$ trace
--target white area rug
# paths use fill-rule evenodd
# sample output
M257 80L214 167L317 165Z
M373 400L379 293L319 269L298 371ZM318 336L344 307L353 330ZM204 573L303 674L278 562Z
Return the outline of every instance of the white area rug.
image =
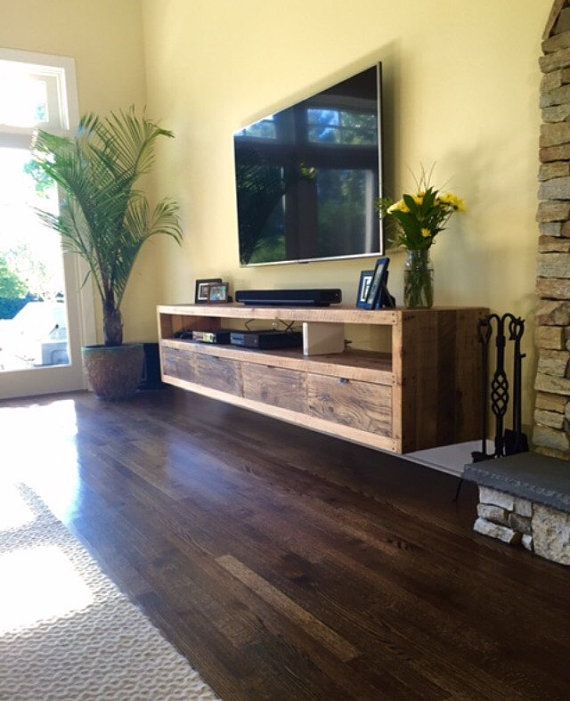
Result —
M210 701L218 698L188 663L161 635L151 623L117 588L102 572L84 548L31 491L24 487L8 488L2 487L0 498L0 700L5 701L101 701L105 700L176 701Z

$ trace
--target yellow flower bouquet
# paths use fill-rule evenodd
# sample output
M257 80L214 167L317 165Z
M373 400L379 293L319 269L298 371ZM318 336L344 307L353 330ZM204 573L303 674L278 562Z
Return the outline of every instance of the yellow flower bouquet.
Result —
M430 186L416 194L404 194L401 200L396 201L386 198L380 200L379 209L383 216L392 217L397 226L394 243L402 246L409 250L424 250L430 248L438 233L444 230L450 217L457 211L465 212L465 204L462 199L451 193L440 194L438 190Z
M396 201L386 198L379 200L378 207L381 215L389 219L395 224L392 237L393 243L408 250L404 279L404 306L415 308L422 307L432 308L433 304L433 267L430 260L429 251L439 233L444 230L451 216L456 212L465 212L465 202L453 193L441 193L438 189L428 185L429 178L422 168L422 175L418 183L418 190L416 194L404 194L401 200Z

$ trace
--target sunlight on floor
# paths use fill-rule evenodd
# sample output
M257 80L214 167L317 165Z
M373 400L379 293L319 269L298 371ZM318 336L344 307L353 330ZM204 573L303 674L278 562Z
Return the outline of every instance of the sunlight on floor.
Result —
M32 626L36 623L54 617L62 617L86 608L92 601L91 593L66 556L58 547L48 545L16 550L0 555L0 635Z
M18 489L11 485L5 484L0 480L0 532L17 529L33 521L35 517L32 511L22 498Z
M0 443L2 450L0 465L0 478L5 481L25 483L33 489L59 518L65 518L73 509L79 495L79 465L75 439L78 431L74 399L64 399L51 402L20 407L9 406L0 408Z

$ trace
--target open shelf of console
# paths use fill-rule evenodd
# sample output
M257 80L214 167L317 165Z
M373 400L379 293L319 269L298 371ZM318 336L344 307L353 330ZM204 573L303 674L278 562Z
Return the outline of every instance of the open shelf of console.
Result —
M158 307L158 316L162 377L164 382L316 430L394 453L404 453L478 438L479 428L481 363L477 333L477 320L488 311L482 308L442 308L427 310L393 310L367 311L351 308L309 308L247 307L235 304L219 305L174 305ZM227 345L211 345L177 338L181 331L244 327L245 322L268 328L272 325L304 323L304 334L313 326L336 324L356 332L366 330L380 331L378 347L348 348L342 353L304 356L302 349L258 350Z

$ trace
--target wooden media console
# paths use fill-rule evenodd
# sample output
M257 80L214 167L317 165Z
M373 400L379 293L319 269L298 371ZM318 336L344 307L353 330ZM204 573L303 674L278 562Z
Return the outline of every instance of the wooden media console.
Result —
M157 307L162 378L164 382L302 426L371 447L397 453L405 453L480 438L481 375L481 354L477 336L477 320L489 311L483 308L440 308L428 310L393 310L367 311L351 308L307 308L247 307L236 304L163 306ZM303 355L303 349L257 350L227 345L214 345L177 338L182 331L228 328L243 329L246 321L254 328L285 328L283 324L302 323L304 335L338 324L348 338L356 339L343 352L321 355Z

